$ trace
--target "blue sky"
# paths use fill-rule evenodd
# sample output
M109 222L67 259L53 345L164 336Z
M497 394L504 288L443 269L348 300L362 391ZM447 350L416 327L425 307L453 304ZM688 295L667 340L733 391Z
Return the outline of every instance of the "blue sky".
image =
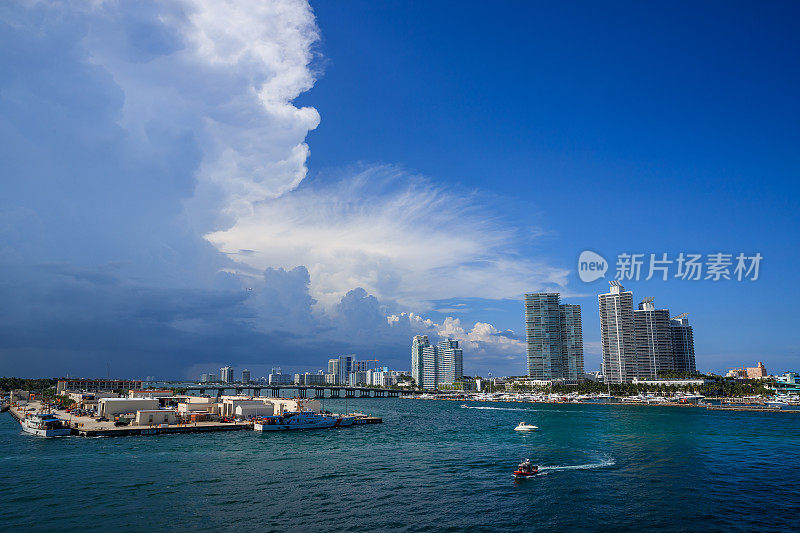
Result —
M328 357L344 351L406 369L411 334L452 335L464 341L466 373L521 374L525 369L521 294L527 291L556 290L583 306L586 370L599 369L597 293L605 291L605 280L584 284L576 276L577 254L591 248L613 262L618 253L761 253L764 257L758 281L629 281L625 286L676 313L689 312L695 332L698 369L716 371L761 360L774 372L797 368L800 344L792 335L798 290L797 201L800 40L791 27L799 8L791 3L675 3L667 7L623 2L600 4L384 2L244 2L232 9L210 1L93 6L10 3L0 8L0 160L0 227L1 363L5 375L71 374L137 376L191 377L229 363L261 374L274 364L293 371L320 368Z

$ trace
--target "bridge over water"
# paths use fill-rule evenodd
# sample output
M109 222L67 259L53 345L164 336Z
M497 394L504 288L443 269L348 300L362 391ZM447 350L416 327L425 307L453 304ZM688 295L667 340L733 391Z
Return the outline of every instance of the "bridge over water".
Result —
M294 395L303 398L378 398L408 396L413 395L417 391L397 389L366 387L359 387L328 385L272 385L242 384L203 384L184 387L187 391L196 391L201 395L215 393L218 397L233 392L237 394L250 394L254 396L263 396L265 391L269 397L281 397L281 391L295 391Z

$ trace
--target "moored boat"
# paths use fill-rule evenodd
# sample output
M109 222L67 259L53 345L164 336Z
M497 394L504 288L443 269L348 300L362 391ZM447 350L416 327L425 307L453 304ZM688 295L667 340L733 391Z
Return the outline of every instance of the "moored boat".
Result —
M46 437L67 436L71 434L71 429L68 424L51 413L41 413L33 414L31 413L20 419L20 423L23 431L37 436Z
M285 430L308 429L317 429L352 426L356 417L346 415L330 414L322 414L311 411L298 411L296 412L287 412L282 415L270 416L261 418L255 421L253 427L255 431L270 431Z

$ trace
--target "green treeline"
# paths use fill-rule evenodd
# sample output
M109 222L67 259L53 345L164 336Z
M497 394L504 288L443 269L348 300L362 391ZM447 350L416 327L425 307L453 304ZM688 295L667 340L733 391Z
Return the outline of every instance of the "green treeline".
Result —
M640 393L671 394L676 392L693 393L714 397L737 397L759 395L770 395L775 393L765 387L771 382L760 380L736 381L731 379L717 378L713 382L702 385L694 385L672 386L641 383L633 384L610 384L611 394L616 396L635 395ZM555 384L549 387L529 387L519 384L513 384L513 391L536 391L562 393L578 392L583 394L588 393L605 393L609 392L609 386L603 383L586 381L576 385L565 385Z
M35 392L43 392L56 386L57 382L57 378L50 378L30 379L11 377L0 377L0 390L4 391L8 391L17 389Z

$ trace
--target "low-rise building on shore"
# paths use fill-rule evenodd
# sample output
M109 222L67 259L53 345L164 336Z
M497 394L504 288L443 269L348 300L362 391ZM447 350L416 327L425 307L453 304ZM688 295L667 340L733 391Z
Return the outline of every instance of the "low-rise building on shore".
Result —
M123 414L133 414L140 410L157 410L159 407L159 400L154 398L102 398L98 400L97 409L97 414L101 417L112 418L115 416Z
M133 424L139 426L145 426L167 424L171 425L176 424L178 420L178 416L175 410L157 409L151 410L138 410L137 409Z
M86 379L74 379L67 378L58 380L56 388L56 394L61 395L68 391L99 392L110 392L128 390L141 390L143 387L143 382L139 380Z

